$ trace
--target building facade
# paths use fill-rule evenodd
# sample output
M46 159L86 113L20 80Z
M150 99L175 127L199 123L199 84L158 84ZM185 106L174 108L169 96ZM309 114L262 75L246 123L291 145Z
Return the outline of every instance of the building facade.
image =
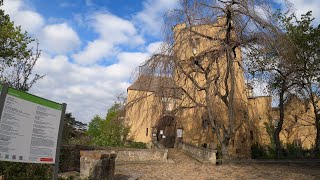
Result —
M188 96L194 97L197 101L206 103L209 102L213 104L212 110L225 125L230 125L228 121L228 109L222 101L216 96L216 92L225 93L226 86L223 81L226 75L227 63L225 56L221 55L214 65L210 66L212 70L205 76L198 71L195 66L199 64L199 60L192 57L202 57L201 62L205 67L209 67L211 58L205 53L217 51L221 45L215 41L209 40L202 36L213 37L219 37L221 32L220 26L202 25L188 27L184 24L179 24L173 29L174 33L174 56L181 61L180 64L182 68L175 70L172 77L167 77L152 75L146 75L140 74L136 81L127 89L128 95L126 117L126 121L131 130L130 137L135 141L150 143L153 141L157 141L169 148L174 147L177 142L180 141L200 147L217 149L219 145L217 138L211 125L206 116L206 109L196 106L195 100ZM251 88L245 82L240 49L234 49L235 57L233 65L235 74L235 92L234 96L235 100L235 119L234 126L238 127L234 137L230 143L230 154L234 156L246 157L250 156L250 148L252 144L257 143L265 146L270 145L271 141L270 133L267 127L274 125L277 120L277 110L271 107L271 96L253 97ZM310 112L301 112L300 106L293 106L299 109L286 108L286 116L288 119L284 124L284 130L280 137L283 142L289 143L294 142L300 143L306 148L310 148L314 142L312 135L305 139L307 132L314 133L312 127L303 130L303 136L297 126L301 127L303 123L296 123L292 126L291 119L296 119L297 115L290 115L293 113L308 114ZM197 81L198 85L203 85L209 81L213 84L209 87L210 97L206 96L203 91L199 91L195 90L193 81ZM214 84L211 80L216 77L221 74L217 81ZM297 132L292 134L289 127ZM310 115L303 115L303 119ZM182 107L195 107L193 108L180 108ZM292 101L298 104L302 102ZM193 78L188 77L190 74ZM185 73L189 71L193 73Z

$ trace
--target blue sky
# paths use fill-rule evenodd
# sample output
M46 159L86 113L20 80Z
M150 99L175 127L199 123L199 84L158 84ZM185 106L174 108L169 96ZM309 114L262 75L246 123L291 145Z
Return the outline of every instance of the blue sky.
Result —
M132 73L139 65L158 49L162 41L161 30L163 24L161 18L163 13L178 6L177 0L50 0L4 0L4 4L1 8L9 15L16 25L21 25L23 30L27 30L30 35L38 39L42 53L33 72L47 75L35 84L30 93L59 102L64 102L68 104L67 111L72 112L76 119L85 122L89 122L95 114L104 116L118 94L126 92L126 88L130 85ZM313 10L317 21L320 17L320 3L316 0L290 0L296 8L298 14L304 13L308 10ZM281 6L283 2L279 0L273 0ZM256 94L262 88L257 87Z

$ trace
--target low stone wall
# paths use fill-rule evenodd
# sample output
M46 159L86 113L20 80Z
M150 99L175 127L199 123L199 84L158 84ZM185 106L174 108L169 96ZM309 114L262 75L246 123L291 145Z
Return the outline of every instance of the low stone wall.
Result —
M163 162L167 161L167 157L168 151L167 149L113 149L114 151L117 155L116 162L128 162L147 161L163 161ZM101 154L102 153L106 152L104 150L100 150Z
M101 152L93 151L81 151L80 154L80 178L82 179L113 180L114 178L115 166L115 162L116 154L111 152L99 153Z
M69 145L65 146L65 145L61 147L60 166L60 172L78 171L79 173L80 169L80 151L92 150L99 151L101 152L99 153L104 153L113 152L117 154L116 162L124 162L153 161L166 162L167 160L168 149L141 149L125 148L103 147L86 146L80 145Z
M215 150L199 147L187 143L181 142L179 142L178 147L179 148L180 148L186 152L191 156L196 159L197 159L202 162L207 163L217 164L216 163L216 156L217 150Z

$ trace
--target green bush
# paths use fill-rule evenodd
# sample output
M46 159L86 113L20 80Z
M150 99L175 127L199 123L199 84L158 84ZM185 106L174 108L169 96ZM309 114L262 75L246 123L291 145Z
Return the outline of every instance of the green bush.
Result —
M288 144L287 143L285 151L286 153L284 154L284 158L294 159L297 158L303 158L303 151L304 151L302 147L295 144L290 144L292 143Z
M320 159L320 152L319 151L315 151L314 154L315 154L315 158L316 158ZM309 153L308 152L308 154L309 154Z
M124 144L126 139L129 132L129 127L126 126L122 118L121 119L122 110L120 109L118 104L114 104L108 111L106 117L104 118L98 117L100 116L95 116L89 124L87 134L90 138L90 144L96 146L103 146L120 147L124 147Z
M257 143L256 143L252 145L251 148L251 158L254 159L268 159L269 157L267 148L265 148L259 144Z
M52 172L53 168L52 165L38 164L21 163L13 162L0 161L0 174L4 176L6 180L7 179L12 180L10 179L19 180L31 180L29 179L36 180L47 180L52 179Z
M282 149L281 152L280 158L283 159L304 159L316 157L313 152L312 149L303 149L301 145L300 146L296 144L292 143L288 143L290 144L285 144L281 147L286 147ZM272 146L270 146L264 147L257 143L256 143L252 145L251 150L251 158L256 159L273 159L275 158L275 154L276 152L274 147Z
M147 148L147 144L142 142L137 142L132 141L128 142L126 145L125 143L125 147L130 148L145 149Z
M90 138L87 136L82 136L78 137L72 137L65 143L68 145L89 145L90 143Z

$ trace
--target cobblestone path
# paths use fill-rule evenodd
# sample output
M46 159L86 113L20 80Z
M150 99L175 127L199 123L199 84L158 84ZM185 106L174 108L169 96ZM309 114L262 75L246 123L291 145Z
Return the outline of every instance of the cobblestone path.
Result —
M185 180L198 180L229 179L285 179L304 179L308 180L315 179L320 179L320 167L314 166L283 165L266 163L260 164L254 163L245 163L233 165L229 164L217 166L208 164L204 164L193 159L178 149L169 149L168 157L172 159L175 163L147 163L125 164L116 164L116 179L128 179L131 177L141 180L164 180L168 179Z

